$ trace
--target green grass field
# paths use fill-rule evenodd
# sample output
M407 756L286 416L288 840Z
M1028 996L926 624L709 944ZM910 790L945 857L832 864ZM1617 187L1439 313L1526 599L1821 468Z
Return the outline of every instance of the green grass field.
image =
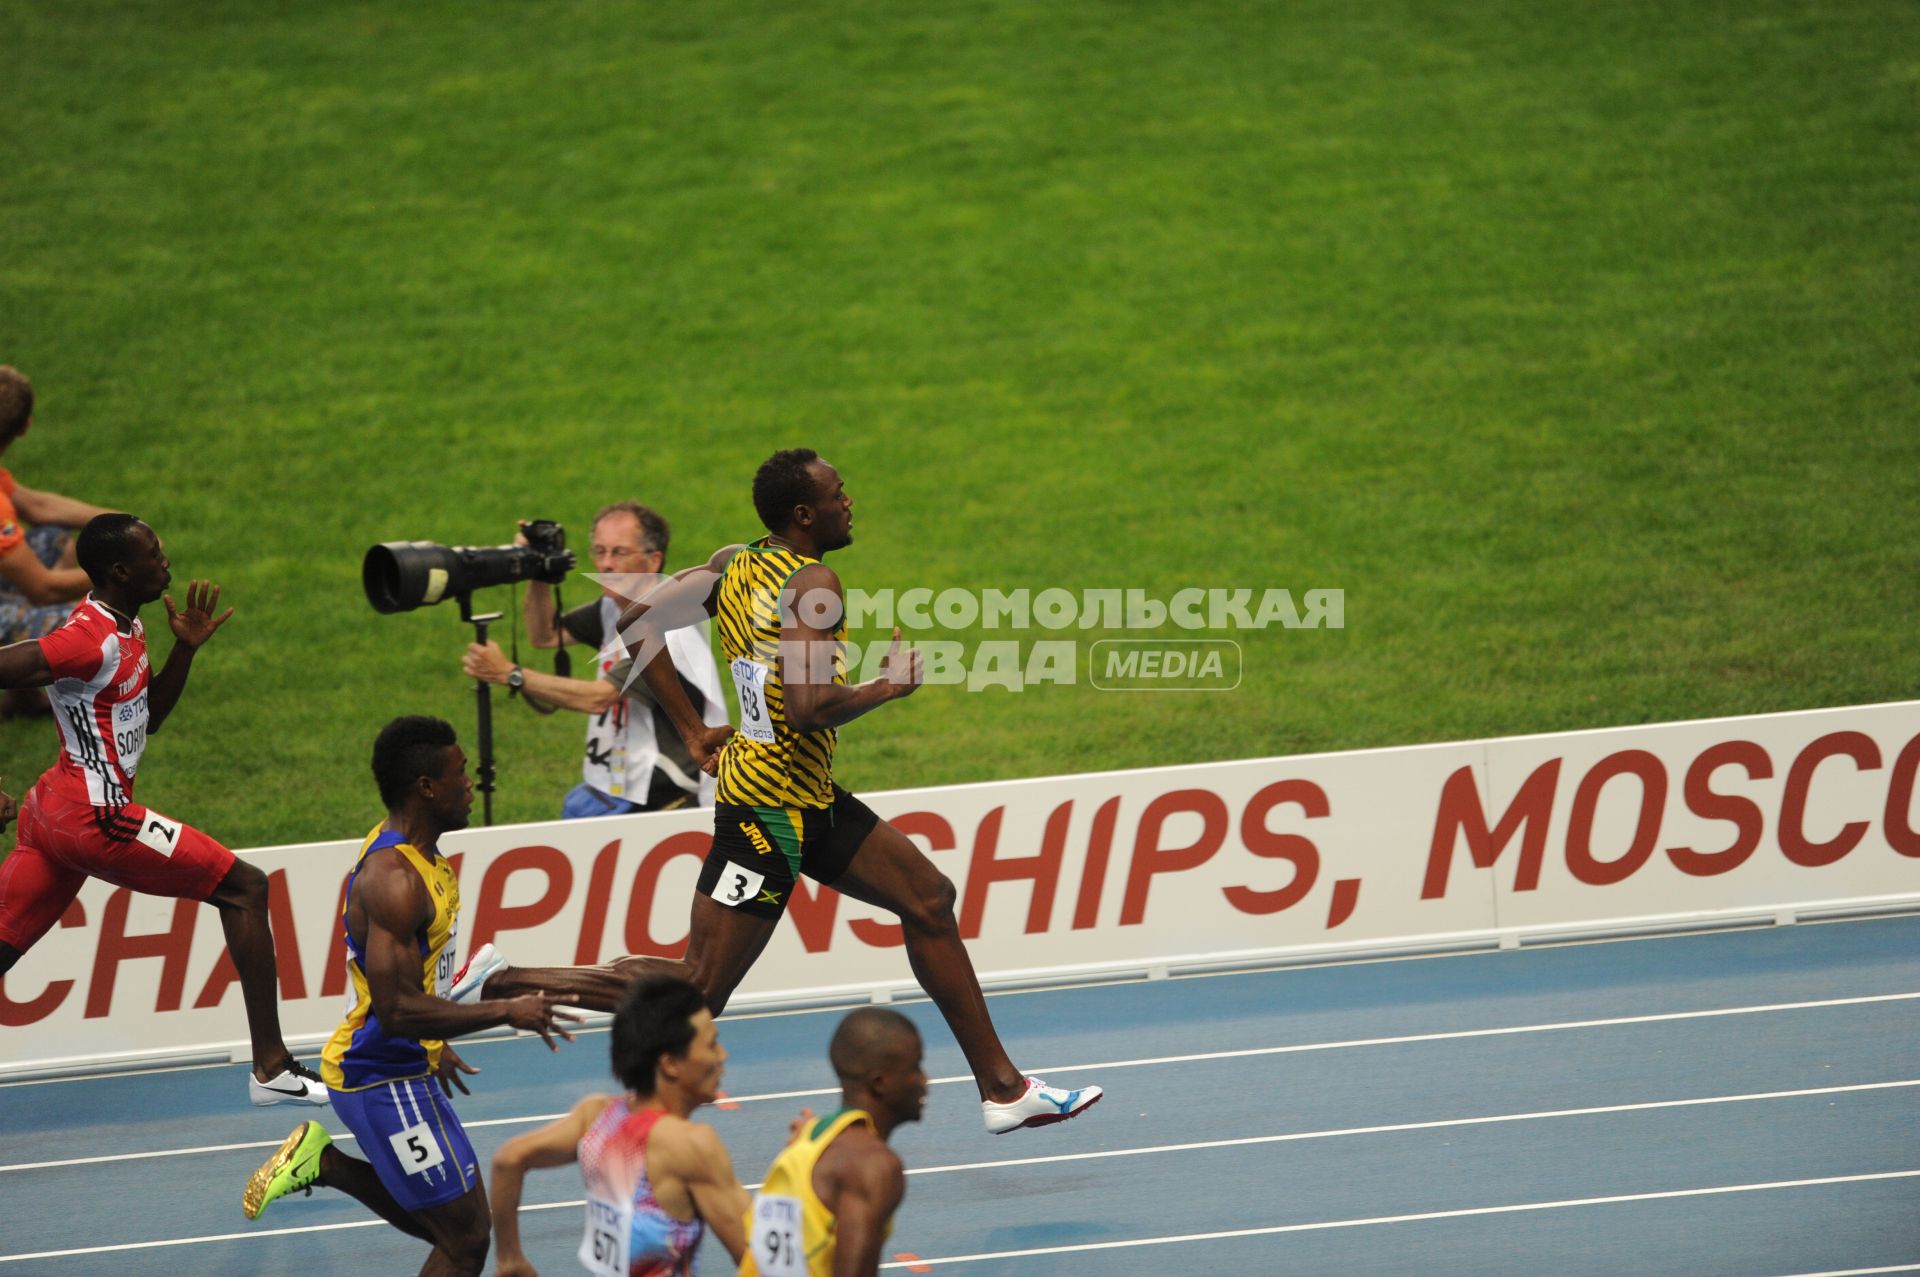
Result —
M1920 11L1905 0L1433 4L1432 0L817 4L254 4L0 0L8 67L0 82L0 357L37 381L37 429L5 458L25 482L135 509L166 537L177 577L212 576L237 608L142 770L142 798L239 846L357 835L377 814L365 758L376 727L398 711L474 720L453 607L377 617L357 582L364 548L390 538L500 544L519 517L558 517L583 546L592 509L637 495L674 521L676 566L755 531L747 482L772 448L813 445L840 466L856 499L859 542L833 565L862 588L1341 587L1346 629L1249 634L1239 690L1217 695L1107 695L1081 684L1014 692L934 687L847 730L842 777L868 789L1903 699L1920 687L1912 622L1920 570ZM501 820L544 819L578 773L579 718L540 719L497 699ZM0 723L0 778L16 794L53 756L50 724Z

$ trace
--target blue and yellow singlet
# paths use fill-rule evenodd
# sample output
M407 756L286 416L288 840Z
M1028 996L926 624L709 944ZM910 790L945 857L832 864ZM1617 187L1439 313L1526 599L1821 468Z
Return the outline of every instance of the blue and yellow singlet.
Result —
M364 951L346 926L346 905L350 903L358 873L373 852L394 848L419 872L428 889L434 910L423 935L417 937L423 968L423 987L428 994L442 996L451 985L460 902L458 883L450 864L435 852L421 852L383 824L368 834L347 884L341 921L346 943L351 1002L343 1020L322 1052L322 1077L330 1089L351 1091L429 1074L438 1066L442 1045L438 1040L419 1041L389 1034L381 1026L373 1008L366 976Z

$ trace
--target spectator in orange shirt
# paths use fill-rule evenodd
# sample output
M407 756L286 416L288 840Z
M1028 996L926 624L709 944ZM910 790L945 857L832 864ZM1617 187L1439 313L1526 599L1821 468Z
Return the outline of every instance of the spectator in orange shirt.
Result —
M60 625L91 586L86 573L78 568L71 533L107 510L63 495L20 485L6 468L0 468L0 645L44 636ZM32 383L14 367L0 365L0 455L30 429L34 399ZM27 689L8 693L0 715L46 709L44 691Z

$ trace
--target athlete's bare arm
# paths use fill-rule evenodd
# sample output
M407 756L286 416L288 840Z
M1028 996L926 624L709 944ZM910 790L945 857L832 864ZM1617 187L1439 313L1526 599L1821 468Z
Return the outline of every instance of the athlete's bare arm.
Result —
M149 735L157 733L177 703L184 688L194 654L234 613L230 605L223 614L215 615L221 587L209 581L193 581L188 585L186 610L177 610L170 594L163 596L169 623L176 641L164 667L153 678L148 688Z
M786 721L796 732L806 733L842 726L888 701L912 694L923 678L922 653L912 648L903 653L897 626L879 677L857 685L831 683L831 652L836 641L831 629L821 630L806 619L813 615L840 616L845 605L840 578L825 564L811 562L793 575L788 586L795 604L783 607L784 619L781 632L782 683ZM818 591L830 593L841 604L839 609L814 608L805 602Z
M36 640L30 639L0 647L0 688L6 689L47 686L55 681L50 666L40 645Z
M535 1277L535 1271L523 1252L517 1217L526 1170L571 1164L577 1160L579 1142L608 1104L618 1102L618 1098L602 1094L585 1097L566 1115L537 1130L521 1134L508 1141L493 1155L490 1200L496 1251L496 1277Z
M665 633L710 618L716 611L720 579L729 560L744 547L737 544L718 549L706 563L678 572L642 599L628 604L620 613L615 624L637 659L647 657L641 674L656 703L668 714L696 764L709 773L716 771L719 752L733 730L731 726L709 727L695 710L686 695L665 645Z
M729 1153L716 1130L704 1124L679 1119L666 1129L668 1164L687 1186L696 1211L737 1264L746 1250L745 1218L751 1207L751 1196L737 1180ZM649 1161L660 1144L661 1126L657 1126L649 1150Z
M886 1225L905 1197L904 1167L898 1155L867 1127L855 1126L842 1133L823 1154L814 1171L815 1192L835 1215L837 1240L833 1277L877 1277Z
M371 1001L382 1026L393 1035L414 1040L450 1038L505 1024L539 1034L552 1050L559 1048L555 1038L573 1040L563 1024L578 1021L578 1016L558 1009L558 1001L542 991L507 1000L485 1000L471 1004L455 1003L426 993L418 937L433 915L425 883L398 852L388 849L371 854L356 878L347 914L350 927L358 920L364 928L363 949Z
M744 544L734 544L717 549L705 563L692 566L673 574L638 600L629 601L616 617L616 628L625 636L630 627L647 617L642 632L663 637L665 632L697 623L714 615L721 576L732 557L744 548ZM629 637L629 648L636 646Z

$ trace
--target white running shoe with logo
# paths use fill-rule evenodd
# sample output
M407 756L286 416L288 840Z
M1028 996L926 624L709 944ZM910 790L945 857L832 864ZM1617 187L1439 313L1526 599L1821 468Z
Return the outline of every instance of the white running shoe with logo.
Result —
M249 1074L249 1092L252 1105L262 1107L280 1104L300 1104L325 1105L329 1103L328 1091L316 1074L295 1060L287 1068L264 1083Z
M470 954L467 962L454 977L450 991L445 996L451 1001L470 1004L481 1001L485 982L491 975L508 966L508 960L490 943L482 945Z
M1049 1086L1037 1078L1027 1077L1027 1091L1018 1099L1005 1103L982 1101L982 1107L986 1129L992 1134L1000 1134L1023 1128L1043 1126L1067 1120L1085 1111L1102 1098L1103 1090L1097 1086L1066 1090Z

